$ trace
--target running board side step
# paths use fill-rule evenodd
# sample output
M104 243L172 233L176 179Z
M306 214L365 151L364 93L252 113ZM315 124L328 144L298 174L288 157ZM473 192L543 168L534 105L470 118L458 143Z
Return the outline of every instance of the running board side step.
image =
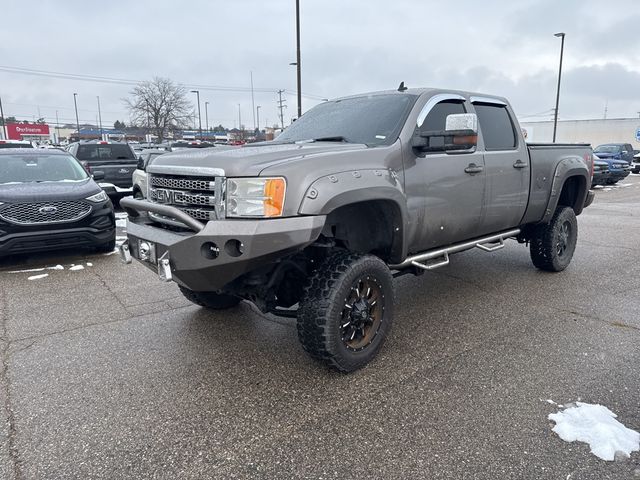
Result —
M522 231L519 229L515 229L484 237L454 245L413 255L408 257L401 264L396 264L388 265L391 270L402 270L411 266L426 270L432 270L449 264L449 255L455 253L474 248L478 248L486 252L493 252L502 249L505 245L504 240L518 235ZM438 261L427 263L430 260L437 260Z

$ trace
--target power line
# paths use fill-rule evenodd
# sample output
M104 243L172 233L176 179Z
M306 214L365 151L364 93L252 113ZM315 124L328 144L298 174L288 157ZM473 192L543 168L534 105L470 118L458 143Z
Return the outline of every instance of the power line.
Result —
M140 80L108 77L95 75L77 74L25 68L0 65L0 71L17 74L81 81L134 86L144 82ZM244 93L252 91L250 87L228 86L193 84L184 83L185 88L194 88L211 91L234 92L240 92ZM280 90L273 88L256 88L255 91L265 93L276 93ZM303 94L303 96L311 99L324 100L322 96L310 94ZM283 92L293 94L297 93L287 90L283 90Z

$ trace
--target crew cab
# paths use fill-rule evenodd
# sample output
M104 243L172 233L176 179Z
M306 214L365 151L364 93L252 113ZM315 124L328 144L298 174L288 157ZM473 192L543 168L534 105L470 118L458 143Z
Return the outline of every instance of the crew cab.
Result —
M112 199L117 199L123 196L132 194L133 190L132 176L137 164L137 158L129 144L120 142L98 141L85 141L77 143L72 143L66 149L83 163L88 172L101 171L104 178L98 183Z
M247 299L264 312L297 318L298 338L311 356L340 371L351 372L369 363L390 334L394 308L393 276L419 274L449 265L455 253L474 248L490 253L501 249L509 238L528 246L534 267L555 273L568 267L576 247L578 226L576 217L592 202L592 148L586 144L526 144L508 100L491 95L439 89L405 89L402 83L398 90L361 94L325 102L308 111L274 140L225 151L213 149L174 152L158 157L148 167L148 200L123 199L121 204L128 213L127 240L120 249L125 262L135 258L165 280L174 280L188 300L211 309L228 309Z

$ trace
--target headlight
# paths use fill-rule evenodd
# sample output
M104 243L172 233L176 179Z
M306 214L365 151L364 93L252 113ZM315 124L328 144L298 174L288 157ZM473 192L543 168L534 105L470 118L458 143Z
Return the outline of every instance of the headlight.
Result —
M108 198L107 194L103 191L100 191L100 192L91 196L87 197L85 199L96 203L106 201Z
M286 188L286 182L284 178L278 177L276 178L241 178L227 179L226 188L226 215L230 217L278 217L282 215Z

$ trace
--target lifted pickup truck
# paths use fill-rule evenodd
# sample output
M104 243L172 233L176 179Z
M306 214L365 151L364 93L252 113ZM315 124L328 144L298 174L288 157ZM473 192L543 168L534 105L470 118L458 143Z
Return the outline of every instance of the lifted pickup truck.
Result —
M529 244L531 259L538 269L558 272L568 267L576 246L578 227L576 218L591 201L592 153L590 145L526 144L511 108L504 98L457 91L403 88L336 99L314 107L273 141L221 152L206 150L170 153L157 158L149 168L149 200L122 199L121 205L128 211L127 241L120 250L125 261L135 258L167 280L176 281L184 295L194 303L212 309L226 309L248 299L264 312L295 317L300 341L309 355L345 373L365 366L380 349L391 330L394 306L393 277L406 273L418 274L449 264L451 254L476 247L489 253L502 248L509 237Z

